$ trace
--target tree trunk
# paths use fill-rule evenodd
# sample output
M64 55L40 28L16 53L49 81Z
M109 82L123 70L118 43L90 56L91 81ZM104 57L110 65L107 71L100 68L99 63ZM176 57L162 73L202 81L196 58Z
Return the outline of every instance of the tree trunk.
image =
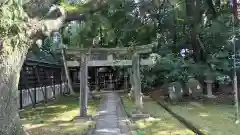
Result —
M172 31L173 37L172 35L173 39L172 38L173 41L173 48L172 49L174 53L178 53L179 51L179 49L177 43L177 26L176 15L176 11L174 11L173 17L173 21L174 23L172 27ZM173 7L174 9L174 6Z
M19 46L4 46L0 52L0 134L3 135L23 135L25 134L21 124L20 119L18 112L18 99L19 101L18 92L18 86L19 82L20 72L21 69L27 53L29 47L26 45L24 45Z
M190 21L192 21L193 14L194 8L194 4L195 0L185 0L186 7L186 11L187 17L190 17Z
M65 50L64 49L60 50L62 51L62 55L64 67L65 73L67 80L68 85L70 92L70 94L74 95L76 93L73 91L72 82L69 74L69 70L67 66L67 62L65 56Z
M195 9L194 16L193 27L191 36L192 46L194 54L194 57L196 61L200 61L201 59L201 50L198 39L199 31L200 14L200 0L196 0L195 2L194 9Z
M18 112L18 86L20 74L21 69L27 53L30 46L28 46L24 43L18 44L7 45L0 43L0 135L25 135L24 131L21 124ZM45 11L48 11L52 4L56 3L56 0L32 0L28 2L24 2L24 11L30 15L30 18L26 19L29 22L26 22L26 29L26 34L32 39L30 40L36 39L40 39L43 37L45 30L42 31L43 26L50 25L46 28L50 28L53 26L58 30L64 22L75 20L84 20L84 14L77 14L74 16L67 14L55 19L44 19L42 21L36 18L45 18ZM87 4L91 6L90 11L86 11L86 13L93 13L99 10L106 5L105 2L100 1L100 2L91 1ZM15 4L19 4L11 1L5 1L0 4L2 6L13 3L11 6L14 8ZM10 18L13 18L9 16L9 21L13 21ZM51 34L52 29L47 31ZM43 22L49 22L46 24ZM8 38L6 34L5 33L6 38ZM3 29L3 33L5 32Z
M191 48L193 51L193 56L196 62L199 62L202 58L202 50L200 46L198 38L199 32L199 25L201 16L200 7L200 0L186 0L186 9L187 15L190 19L189 20L192 28L191 33Z

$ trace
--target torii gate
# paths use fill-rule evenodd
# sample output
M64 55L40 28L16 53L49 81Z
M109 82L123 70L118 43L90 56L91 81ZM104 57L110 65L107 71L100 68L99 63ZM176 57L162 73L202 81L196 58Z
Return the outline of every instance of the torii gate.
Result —
M147 45L137 46L130 48L131 47L115 48L69 48L65 49L66 55L70 55L75 57L78 61L80 58L80 117L86 117L87 115L87 108L88 94L87 90L88 86L88 68L87 63L88 59L88 55L94 53L108 53L112 54L116 53L121 54L125 54L131 52L132 56L132 75L133 83L132 85L134 92L135 99L136 109L139 110L142 108L141 88L140 68L140 63L139 54L144 53L148 53L152 51L152 48L156 45L152 44Z

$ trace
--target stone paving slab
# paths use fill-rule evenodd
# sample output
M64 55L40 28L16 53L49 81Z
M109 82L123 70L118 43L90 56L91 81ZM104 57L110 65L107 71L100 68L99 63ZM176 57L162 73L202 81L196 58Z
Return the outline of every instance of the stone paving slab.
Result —
M126 116L124 114L120 100L118 93L113 92L109 92L104 94L104 103L100 105L98 114L97 115L96 127L92 135L131 135L131 132L130 132L126 122L125 120Z

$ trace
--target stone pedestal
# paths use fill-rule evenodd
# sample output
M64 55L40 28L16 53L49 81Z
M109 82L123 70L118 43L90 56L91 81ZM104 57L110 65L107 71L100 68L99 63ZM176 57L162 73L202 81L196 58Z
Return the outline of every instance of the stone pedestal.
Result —
M137 112L132 112L131 117L132 119L136 120L149 118L151 116L147 113Z
M93 117L89 115L84 115L86 116L77 116L72 119L72 121L79 121L77 120L82 121L80 120L92 121L93 119Z
M209 98L215 98L217 97L213 95L212 92L212 87L213 81L211 80L205 80L205 81L207 85L207 93L206 97Z
M131 113L131 118L135 120L145 119L150 117L150 114L142 111L142 109L136 108L136 110Z

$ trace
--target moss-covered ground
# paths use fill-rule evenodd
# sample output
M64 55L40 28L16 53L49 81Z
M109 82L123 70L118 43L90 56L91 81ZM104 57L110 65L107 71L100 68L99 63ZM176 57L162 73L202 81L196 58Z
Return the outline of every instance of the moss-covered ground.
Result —
M174 105L170 104L168 104L168 106L171 110L179 115L191 123L196 127L202 131L207 135L238 135L240 132L240 124L236 125L235 122L235 118L234 107L233 105L219 104L210 104L193 102L189 102L187 103L183 103Z
M144 99L144 106L143 110L144 112L148 112L153 118L142 120L133 121L132 125L132 129L136 131L138 135L194 135L194 133L190 130L187 128L171 115L161 107L154 101L151 99ZM125 108L126 112L130 114L135 109L134 102L126 95L125 95L122 96L123 103Z
M217 102L214 100L207 99L201 100L189 100L182 102L178 102L174 104L172 104L161 99L158 93L159 92L154 92L150 95L153 96L155 100L164 104L175 113L177 114L193 125L193 126L197 128L205 134L208 135L238 135L240 132L240 124L235 124L235 108L233 104L229 104L229 101L221 102Z
M50 102L47 104L38 105L36 108L30 108L30 107L20 111L20 116L24 126L24 128L29 134L30 135L80 135L85 134L90 126L94 126L95 123L91 121L85 120L81 120L73 121L73 118L78 115L79 115L80 110L78 97L76 96L68 96L64 97L61 97L52 102ZM100 102L100 100L92 100L88 102L88 114L93 116L96 114L98 106Z

